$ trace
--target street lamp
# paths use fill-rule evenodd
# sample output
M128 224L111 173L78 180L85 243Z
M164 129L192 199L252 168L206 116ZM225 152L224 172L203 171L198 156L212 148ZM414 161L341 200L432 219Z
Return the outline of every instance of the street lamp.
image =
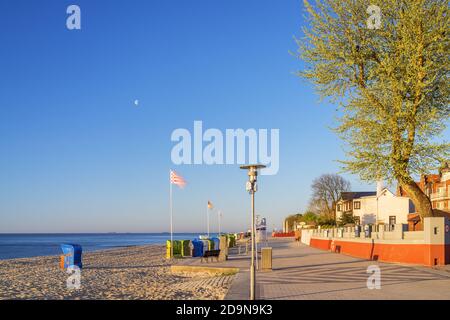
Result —
M251 256L250 279L250 300L255 300L255 286L256 282L255 275L255 233L256 235L255 226L255 216L254 195L257 190L257 180L258 170L267 167L264 165L255 164L253 165L248 165L242 166L239 168L248 170L249 181L247 181L246 186L246 190L250 193L251 197Z
M222 213L220 209L218 212L218 218L219 234L219 239L221 235L221 221Z

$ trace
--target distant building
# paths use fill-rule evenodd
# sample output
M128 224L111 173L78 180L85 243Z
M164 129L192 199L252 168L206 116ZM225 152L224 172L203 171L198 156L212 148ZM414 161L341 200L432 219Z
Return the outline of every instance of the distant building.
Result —
M438 174L421 175L420 181L416 183L421 190L428 196L432 204L432 207L435 215L440 216L450 216L450 169L449 164L447 161L441 169L440 169ZM419 214L414 211L409 217L410 230L422 230ZM400 196L408 196L407 192L400 185L397 189L397 194Z
M360 201L359 199L366 196L371 196L376 195L376 192L342 192L341 195L340 199L336 202L335 206L336 214L336 221L339 221L341 218L343 213L350 214L354 215L353 214L354 202L356 202L356 206L360 205Z
M378 196L376 192L344 192L341 194L341 198L336 204L336 217L339 221L343 213L352 214L357 224L387 224L392 225L401 223L408 224L408 216L414 209L411 201L408 197L398 196L394 194L387 188L379 189Z
M450 169L448 161L439 171L439 174L422 175L420 181L416 183L419 187L431 200L433 209L437 209L446 211L450 211ZM397 193L401 195L407 196L407 192L403 188L399 186Z

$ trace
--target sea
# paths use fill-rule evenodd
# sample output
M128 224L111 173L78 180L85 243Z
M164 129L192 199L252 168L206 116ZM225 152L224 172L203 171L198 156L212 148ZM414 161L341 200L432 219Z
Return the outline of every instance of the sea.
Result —
M81 245L84 252L106 249L142 245L157 244L165 244L167 240L170 240L170 233L99 233L91 234L87 233L79 234L68 234L0 234L0 260L9 259L30 257L54 255L58 255L62 253L60 246L62 244L77 244ZM174 233L173 240L191 240L198 237L200 233Z

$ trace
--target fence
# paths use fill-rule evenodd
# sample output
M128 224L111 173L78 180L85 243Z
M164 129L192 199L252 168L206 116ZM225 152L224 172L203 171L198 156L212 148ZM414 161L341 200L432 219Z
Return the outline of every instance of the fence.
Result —
M418 264L428 266L450 264L450 245L449 222L448 218L442 217L424 218L424 231L407 231L407 225L398 224L394 226L376 226L373 231L366 231L363 227L359 234L356 227L350 227L327 229L302 230L301 240L303 243L319 249L340 253L371 260Z

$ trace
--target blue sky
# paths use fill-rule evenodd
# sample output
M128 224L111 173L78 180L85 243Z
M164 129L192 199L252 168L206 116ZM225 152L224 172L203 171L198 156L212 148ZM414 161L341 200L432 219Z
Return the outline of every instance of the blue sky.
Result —
M209 166L205 165L173 166L170 157L172 131L178 127L192 130L194 120L202 120L205 128L257 128L280 128L280 169L277 175L261 177L256 199L257 213L266 216L270 227L280 227L284 215L306 210L312 180L321 174L339 172L339 166L335 160L344 158L341 142L329 128L334 125L335 107L320 102L312 87L293 74L303 66L289 51L296 51L294 36L299 36L302 23L302 1L245 0L95 1L42 1L2 0L0 4L0 151L0 232L166 232L169 227L168 170L172 167L189 180L185 190L174 189L175 232L204 232L206 228L206 203L208 199L223 212L223 229L238 231L249 228L250 197L245 191L246 174L236 165ZM66 9L72 3L81 7L82 29L70 31L66 28ZM371 190L375 186L362 184L355 176L344 175L356 190ZM214 212L211 219L211 230L217 230L217 218Z

